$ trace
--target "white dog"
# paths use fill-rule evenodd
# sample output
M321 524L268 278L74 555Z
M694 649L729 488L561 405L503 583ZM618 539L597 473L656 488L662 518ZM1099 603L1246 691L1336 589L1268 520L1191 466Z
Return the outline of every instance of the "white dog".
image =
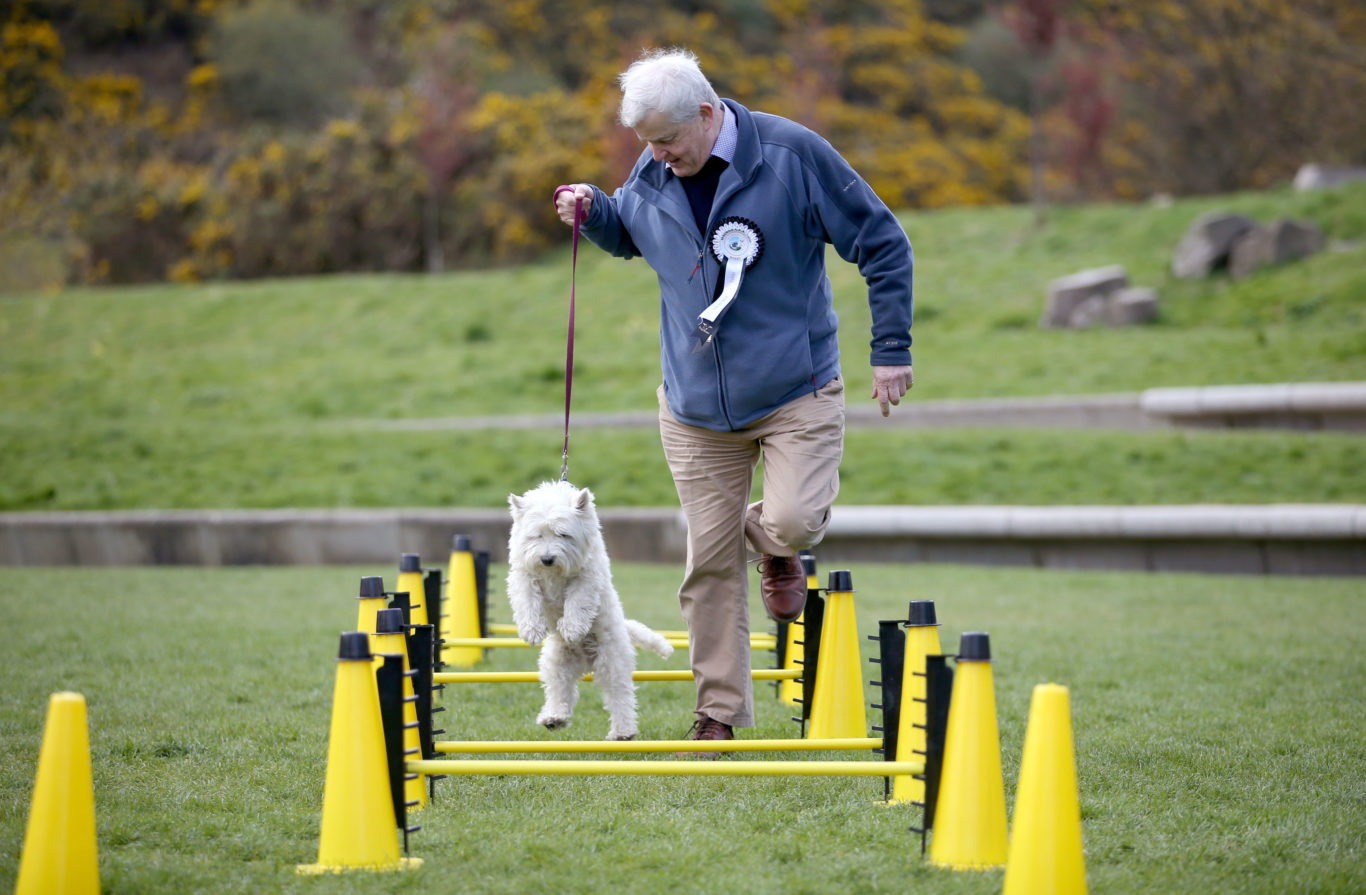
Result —
M530 645L542 644L538 670L546 700L536 722L552 730L569 724L578 696L578 684L583 674L591 670L610 717L609 740L631 740L638 732L634 681L635 646L645 647L666 658L674 651L665 638L639 622L625 618L613 581L592 493L563 482L547 482L521 496L509 495L513 521L509 544L508 598L519 636Z

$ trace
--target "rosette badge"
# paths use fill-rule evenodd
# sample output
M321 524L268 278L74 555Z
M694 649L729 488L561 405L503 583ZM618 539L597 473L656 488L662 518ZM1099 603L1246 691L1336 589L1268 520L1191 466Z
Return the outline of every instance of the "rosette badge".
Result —
M763 238L757 224L743 217L733 216L722 220L713 231L710 240L713 253L724 266L722 291L719 297L699 315L695 335L698 340L698 350L711 343L719 329L721 319L737 297L745 270L757 262L763 252Z

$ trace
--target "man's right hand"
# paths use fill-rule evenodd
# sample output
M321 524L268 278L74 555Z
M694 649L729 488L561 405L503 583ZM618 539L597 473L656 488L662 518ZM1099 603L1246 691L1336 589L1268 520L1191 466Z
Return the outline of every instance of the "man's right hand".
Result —
M576 200L582 199L582 214L586 218L592 203L593 195L593 189L589 184L582 183L556 189L554 199L557 215L566 224L572 226L574 222Z

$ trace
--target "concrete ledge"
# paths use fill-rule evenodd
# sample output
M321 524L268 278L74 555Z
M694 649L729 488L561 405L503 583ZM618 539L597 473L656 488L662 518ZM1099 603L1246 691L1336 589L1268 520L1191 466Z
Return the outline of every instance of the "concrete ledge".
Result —
M1051 568L1140 570L1253 574L1366 575L1366 505L1194 505L1190 506L936 507L837 507L819 553L824 561L945 562Z
M1296 540L1301 539L1358 540L1366 550L1366 505L1277 504L1273 505L1087 506L940 506L912 507L890 506L836 506L826 537L960 537L966 535L997 539L1059 538L1064 539L1130 539L1155 538L1204 540L1219 539Z
M825 568L832 562L943 562L1037 567L1268 574L1366 575L1366 505L1199 505L1122 507L1088 506L835 507L826 537L816 552ZM447 558L453 534L469 534L476 549L487 550L495 561L505 561L509 517L503 510L382 509L330 511L172 511L0 514L0 564L33 566L358 564L395 565L400 553L418 553L429 566ZM619 561L682 563L686 555L686 525L677 509L602 510L601 515L609 552Z
M1146 429L1164 426L1166 422L1143 413L1140 394L1111 395L1068 396L1000 399L972 399L929 401L922 402L908 399L894 409L889 417L884 418L877 407L866 402L849 400L846 412L848 424L857 426L948 427L1030 427Z
M847 408L847 424L852 427L898 427L921 428L976 427L1098 428L1144 430L1178 427L1217 428L1272 428L1310 430L1366 431L1366 382L1310 383L1151 389L1137 394L1125 394L921 401L914 394L884 419L874 404L850 397ZM554 428L563 426L563 414L529 414L504 416L342 421L346 427L390 432ZM593 428L657 427L655 411L576 412L574 425Z
M1142 414L1155 419L1163 419L1172 425L1215 427L1270 427L1356 431L1366 430L1366 382L1346 382L1342 383L1297 383L1261 385L1149 389L1139 397Z

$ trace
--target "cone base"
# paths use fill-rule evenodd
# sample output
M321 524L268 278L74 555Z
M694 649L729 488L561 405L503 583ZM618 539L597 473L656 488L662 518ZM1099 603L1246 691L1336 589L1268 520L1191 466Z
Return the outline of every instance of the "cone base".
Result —
M354 871L373 872L394 872L415 869L422 865L423 860L419 858L400 858L396 863L377 865L340 865L306 864L296 866L296 875L315 876L330 873L337 874Z
M943 869L958 871L986 871L1002 869L1006 866L1005 863L964 863L938 862L930 859L927 864L932 867Z

